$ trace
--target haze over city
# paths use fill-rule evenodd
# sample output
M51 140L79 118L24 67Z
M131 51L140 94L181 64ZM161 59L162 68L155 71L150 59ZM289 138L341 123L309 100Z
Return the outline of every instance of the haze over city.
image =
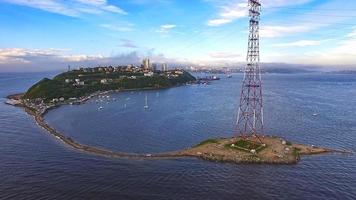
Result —
M1 28L0 47L0 71L46 71L64 69L67 65L92 67L101 64L139 64L144 57L149 57L152 62L202 66L233 66L238 63L244 63L246 56L248 23L246 23L247 17L246 0L199 0L187 2L180 0L129 0L125 1L95 0L71 0L67 1L51 0L40 0L36 1L22 0L0 0L0 24ZM261 63L280 63L317 66L322 69L356 69L356 52L352 50L356 44L356 29L355 16L356 5L351 1L341 0L264 0L263 17L261 21Z

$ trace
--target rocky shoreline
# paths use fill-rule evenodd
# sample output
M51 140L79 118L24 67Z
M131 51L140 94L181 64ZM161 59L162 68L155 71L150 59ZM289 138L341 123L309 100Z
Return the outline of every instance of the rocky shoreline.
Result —
M45 122L44 117L48 110L64 104L50 106L40 110L26 105L21 99L21 94L7 96L10 102L16 102L12 105L22 107L28 114L34 118L37 124L57 139L70 147L76 150L100 156L115 158L140 159L170 159L186 157L194 157L216 162L242 163L251 164L296 164L300 159L301 155L321 154L334 152L349 153L345 151L338 151L330 149L298 144L294 144L284 141L283 139L271 136L264 136L260 138L266 146L260 153L254 153L230 148L228 146L242 138L227 138L215 139L184 150L171 152L152 154L141 154L113 151L101 148L81 144L68 137L51 127ZM103 93L90 95L79 103L83 103L95 95L99 95ZM252 137L247 140L253 141L257 139Z

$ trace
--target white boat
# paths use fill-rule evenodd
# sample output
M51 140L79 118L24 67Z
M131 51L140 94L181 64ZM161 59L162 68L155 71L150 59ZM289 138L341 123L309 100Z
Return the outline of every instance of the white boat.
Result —
M102 110L103 108L101 105L98 109L98 110Z
M318 116L320 114L316 113L313 113L313 116Z
M148 104L147 93L145 96L145 104L144 109L148 109L149 108Z

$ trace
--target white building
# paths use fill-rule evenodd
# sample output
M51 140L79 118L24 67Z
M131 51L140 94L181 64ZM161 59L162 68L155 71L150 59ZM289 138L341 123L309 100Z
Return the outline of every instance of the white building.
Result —
M145 75L143 76L147 77L151 77L155 74L152 72L148 72L143 74Z
M182 75L183 73L183 71L179 70L175 70L175 74L179 74Z
M75 79L75 83L72 85L85 85L85 82L80 80L81 79Z
M165 72L166 71L168 70L167 64L165 63L163 63L161 67L161 71Z
M144 58L146 59L143 59L143 69L148 70L151 68L150 65L150 60L148 58Z
M101 79L100 83L101 82L103 84L107 84L113 82L113 79Z

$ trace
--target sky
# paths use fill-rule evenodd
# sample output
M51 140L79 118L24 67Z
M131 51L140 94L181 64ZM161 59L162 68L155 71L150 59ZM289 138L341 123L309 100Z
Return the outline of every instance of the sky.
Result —
M68 65L92 67L102 64L138 64L144 57L148 57L154 62L178 63L203 66L232 66L237 63L243 63L246 58L248 21L247 10L247 0L60 0L0 0L0 71L36 71L57 69L61 68L65 69ZM342 68L347 67L356 68L356 2L347 0L261 0L262 6L260 34L261 38L261 62L268 63L287 63L294 64L330 66Z

